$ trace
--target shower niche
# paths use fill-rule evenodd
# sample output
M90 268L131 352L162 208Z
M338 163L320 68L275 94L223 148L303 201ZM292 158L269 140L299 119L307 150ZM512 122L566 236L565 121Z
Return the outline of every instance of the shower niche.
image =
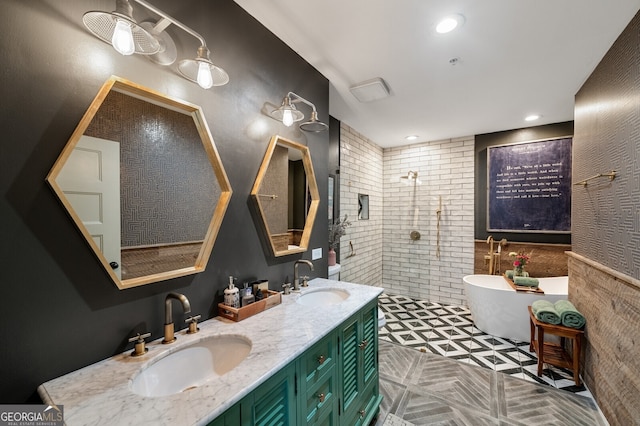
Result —
M361 220L368 220L369 218L369 196L366 194L358 194L358 219Z

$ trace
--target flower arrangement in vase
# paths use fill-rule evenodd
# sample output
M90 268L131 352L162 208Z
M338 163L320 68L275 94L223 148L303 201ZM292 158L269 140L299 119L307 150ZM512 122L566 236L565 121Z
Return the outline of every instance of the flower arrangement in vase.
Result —
M531 256L521 252L509 252L509 256L514 258L513 262L514 272L514 276L524 276L524 269L525 265L529 262Z
M335 249L338 245L342 236L346 235L346 228L352 224L348 219L346 213L343 219L339 219L334 223L329 226L329 236L328 240L329 244L328 263L329 266L332 266L336 264L336 256Z

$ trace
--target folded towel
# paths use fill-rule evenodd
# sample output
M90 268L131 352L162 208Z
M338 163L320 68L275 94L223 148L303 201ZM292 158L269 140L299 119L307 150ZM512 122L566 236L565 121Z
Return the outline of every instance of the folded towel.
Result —
M506 277L512 280L513 280L514 276L514 271L512 270L506 270L505 273ZM528 277L529 276L528 272L524 271L522 276L524 277Z
M585 325L586 321L585 317L580 313L570 301L566 300L560 300L554 303L554 307L560 316L562 326L564 326L578 329L583 327Z
M554 304L549 301L540 299L533 302L531 306L533 312L535 316L539 321L555 325L561 324L561 320L560 316L556 310Z
M539 280L535 278L520 276L515 276L513 280L515 285L525 286L529 287L536 288L539 286Z

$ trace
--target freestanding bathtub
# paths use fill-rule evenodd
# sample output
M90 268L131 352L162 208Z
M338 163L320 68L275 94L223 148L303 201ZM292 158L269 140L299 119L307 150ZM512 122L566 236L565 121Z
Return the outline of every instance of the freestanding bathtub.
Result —
M509 286L502 275L468 275L463 278L467 301L475 326L479 329L488 334L518 341L529 341L530 335L529 317L527 308L534 300L545 299L551 302L568 298L568 276L559 277L539 278L539 287L544 291L544 295L529 293L517 292Z

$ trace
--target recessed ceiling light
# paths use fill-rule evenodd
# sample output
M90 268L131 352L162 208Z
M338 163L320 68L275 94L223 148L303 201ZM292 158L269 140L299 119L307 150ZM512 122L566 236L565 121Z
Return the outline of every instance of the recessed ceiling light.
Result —
M464 17L459 14L453 14L455 15L450 15L443 18L436 26L436 31L441 34L447 33L452 31L464 23Z
M410 136L406 136L405 139L411 141L418 139L418 136L416 135L408 135Z
M526 117L525 116L525 121L535 121L541 118L541 115L535 114L533 114Z

